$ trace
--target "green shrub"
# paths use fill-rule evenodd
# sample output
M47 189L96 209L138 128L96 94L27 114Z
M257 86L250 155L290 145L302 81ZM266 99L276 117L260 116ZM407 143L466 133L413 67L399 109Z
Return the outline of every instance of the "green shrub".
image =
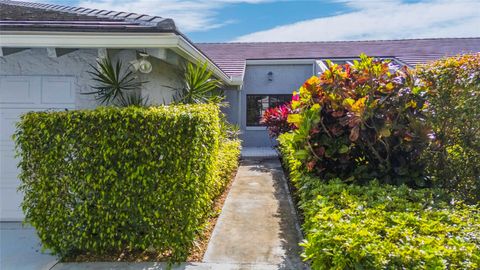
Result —
M228 122L224 113L220 113L220 128L219 151L219 155L217 160L216 171L217 175L216 179L217 181L215 194L220 195L224 191L226 187L229 183L232 178L233 174L237 170L239 163L238 161L241 153L241 141L239 138L239 128L237 125L231 124ZM220 107L225 105L220 104Z
M424 158L428 161L427 171L433 178L435 185L446 188L460 195L465 199L473 201L480 201L480 73L480 54L466 55L443 59L417 68L416 73L427 90L429 105L427 112L428 121L432 126L435 136L435 140L424 154Z
M303 211L305 221L303 227L306 239L302 244L304 248L304 258L311 262L312 269L478 269L480 265L480 209L476 206L469 206L460 202L450 201L446 195L439 190L431 189L412 190L404 185L399 186L381 185L374 181L364 186L346 184L338 180L327 182L322 181L306 171L299 160L295 156L295 150L292 144L293 134L283 134L279 138L283 161L290 173L291 178L299 193L300 207Z
M20 189L25 193L23 208L27 221L35 227L44 246L63 256L87 252L97 254L127 250L154 250L159 253L170 254L173 261L183 260L187 256L196 234L205 221L212 207L212 201L228 180L228 175L236 165L238 154L238 142L226 142L219 146L220 128L218 107L213 105L178 105L147 108L103 108L63 112L33 112L22 116L15 137L21 160Z
M418 158L428 142L428 131L423 114L425 102L419 87L415 87L414 80L406 69L392 71L388 61L377 60L361 55L361 61L355 61L353 65L340 65L329 63L329 68L318 77L313 77L306 81L294 95L291 107L299 112L288 115L288 121L296 125L293 138L296 155L303 163L306 168L323 179L341 178L345 182L363 183L375 178L383 183L414 186L428 186L423 173L423 165Z
M232 178L233 174L238 168L238 160L240 156L241 148L241 141L237 139L226 139L220 141L219 148L219 154L215 170L217 174L214 194L217 196L221 194L224 190Z

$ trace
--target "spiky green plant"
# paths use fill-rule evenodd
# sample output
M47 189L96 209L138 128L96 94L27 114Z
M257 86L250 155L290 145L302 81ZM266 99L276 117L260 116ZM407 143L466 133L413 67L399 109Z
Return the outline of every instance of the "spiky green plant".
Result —
M220 80L214 78L212 72L208 70L207 62L202 65L195 65L191 63L188 63L183 74L183 85L178 91L174 100L178 103L190 104L195 103L220 103L223 99L223 91L221 90L222 84Z
M141 107L147 107L148 105L148 97L143 97L140 91L133 91L126 94L125 98L118 101L118 105L122 107L134 106Z
M92 79L96 82L96 85L90 87L95 90L83 94L95 95L96 100L103 104L112 104L123 107L133 105L145 105L145 101L139 93L144 82L138 80L133 71L123 68L123 64L119 59L114 65L108 57L97 60L97 66L91 65L92 70L87 72L92 75Z

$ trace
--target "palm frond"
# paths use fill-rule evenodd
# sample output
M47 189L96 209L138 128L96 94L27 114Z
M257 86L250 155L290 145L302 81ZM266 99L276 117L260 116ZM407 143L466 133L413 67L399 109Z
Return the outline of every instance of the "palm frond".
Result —
M133 71L124 70L122 62L118 60L114 65L108 57L98 60L97 65L90 65L92 70L86 71L92 76L92 80L96 82L96 85L92 86L93 91L82 94L95 95L97 100L102 104L114 104L120 106L128 106L130 101L136 101L134 105L138 104L137 99L131 97L136 96L141 96L141 88L145 81L138 81Z
M209 72L207 62L200 66L189 63L186 67L183 76L183 88L178 90L177 95L174 99L175 102L180 103L220 103L223 99L223 91L220 91L222 84L220 80L213 78L213 74L210 70Z

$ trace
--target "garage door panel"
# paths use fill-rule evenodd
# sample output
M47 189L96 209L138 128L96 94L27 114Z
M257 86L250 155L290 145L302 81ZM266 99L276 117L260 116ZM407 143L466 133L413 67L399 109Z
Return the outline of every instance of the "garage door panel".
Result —
M5 76L0 78L0 104L38 104L40 100L40 77L36 76Z
M0 220L5 221L14 221L23 219L23 214L20 207L24 195L16 191L20 183L18 176L19 171L17 167L19 159L15 157L15 152L14 143L12 137L16 129L16 124L19 120L21 115L30 111L58 110L71 109L75 109L75 81L73 77L31 76L0 76Z
M42 104L73 104L75 100L74 82L74 78L65 78L43 77L42 80L42 96L41 100Z
M11 221L18 221L23 219L23 213L20 206L23 199L23 195L17 191L17 186L12 187L2 187L0 190L0 206L1 220L6 221L4 220ZM15 206L16 207L12 207L12 205Z
M11 136L12 136L15 130L15 126L17 121L18 121L18 116L16 117L5 114L3 111L0 114L0 120L1 118L0 127L1 132L0 135L0 144L6 144L13 143Z
M21 115L26 113L30 111L39 111L43 109L14 109L0 108L0 120L1 118L0 127L1 132L0 137L0 145L11 144L13 145L12 137L16 129L16 125L19 120Z
M5 147L0 153L3 156L0 160L0 169L2 173L2 181L0 181L0 185L2 185L8 182L13 179L15 182L16 180L15 179L18 174L17 164L19 163L19 159L15 157L15 152L13 146L11 147Z
M5 177L5 180L7 181L2 181L0 184L0 190L3 191L6 189L15 190L19 187L20 183L21 182L17 179L17 175L16 175L12 177ZM6 207L9 208L11 207Z

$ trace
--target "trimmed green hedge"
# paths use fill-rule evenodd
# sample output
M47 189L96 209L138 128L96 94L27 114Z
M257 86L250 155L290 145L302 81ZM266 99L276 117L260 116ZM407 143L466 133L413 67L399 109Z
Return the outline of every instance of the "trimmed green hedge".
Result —
M427 122L431 125L433 137L428 149L422 154L427 165L426 172L431 178L435 186L444 188L465 200L472 202L480 202L480 73L480 53L471 55L461 55L438 60L425 65L421 65L416 68L415 74L421 84L425 88L425 92L428 102L428 110L426 110Z
M293 135L287 133L279 136L280 146L284 164L289 170L291 179L297 189L305 220L303 227L305 234L304 249L304 257L311 262L312 269L480 269L480 209L476 206L466 205L460 202L450 201L442 191L431 189L413 190L403 185L399 187L388 185L380 185L375 181L365 186L345 184L338 180L326 183L304 171L300 162L295 156L291 141Z
M221 194L229 183L232 178L233 174L238 168L238 160L240 156L241 148L241 141L237 139L226 139L220 140L219 149L219 155L217 160L216 171L216 182L214 190L215 197Z
M159 253L170 254L173 261L183 260L188 254L196 235L212 209L212 202L229 179L226 175L218 173L220 167L225 174L231 175L238 160L238 143L223 144L219 147L220 135L219 108L213 105L177 105L149 108L103 108L63 112L34 112L24 115L19 123L15 137L21 160L21 189L25 194L23 206L27 221L35 227L44 246L63 256L87 252L98 254L127 250L154 250Z

